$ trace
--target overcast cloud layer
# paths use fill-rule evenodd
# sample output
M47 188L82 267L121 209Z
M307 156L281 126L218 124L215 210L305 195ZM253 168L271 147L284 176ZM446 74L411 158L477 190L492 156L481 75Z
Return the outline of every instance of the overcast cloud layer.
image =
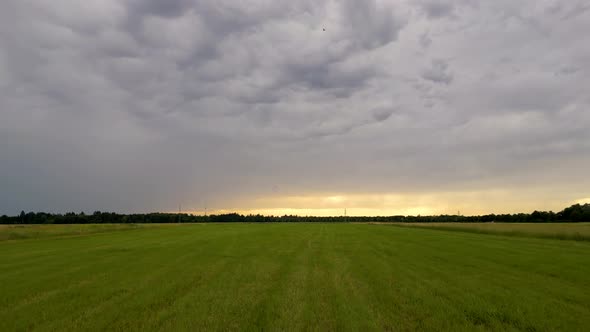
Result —
M504 205L550 209L590 195L588 173L590 166L590 5L586 0L445 0L387 1L165 0L3 0L0 5L0 213L15 214L21 210L74 211L112 210L122 212L170 211L180 204L191 210L208 209L321 208L312 200L299 207L293 197L405 195L411 197L471 197L479 199L477 212L501 212ZM370 199L366 207L396 210L420 203L395 200L390 205ZM485 196L456 194L501 192L506 201L498 199L486 209Z

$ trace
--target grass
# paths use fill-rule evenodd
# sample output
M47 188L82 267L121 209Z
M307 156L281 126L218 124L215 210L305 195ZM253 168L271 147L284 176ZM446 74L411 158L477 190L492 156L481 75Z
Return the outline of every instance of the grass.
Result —
M590 324L590 242L513 237L365 224L298 224L200 224L164 227L140 227L130 231L91 232L77 236L33 238L0 242L0 331L38 330L42 331L101 330L123 331L266 330L274 331L295 330L389 330L476 331L481 330L584 331Z
M23 239L51 237L76 236L86 235L98 233L111 232L136 229L139 228L163 226L158 224L90 224L88 225L0 225L0 241Z
M590 241L590 223L396 223L397 226L410 227L418 227L432 229L451 231L456 231L486 234L492 234L510 236L530 237L567 240Z

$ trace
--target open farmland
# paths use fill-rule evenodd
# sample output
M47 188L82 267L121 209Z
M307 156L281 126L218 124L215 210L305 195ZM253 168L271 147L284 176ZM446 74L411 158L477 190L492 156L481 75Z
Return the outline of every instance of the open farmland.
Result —
M86 225L0 225L0 241L21 239L55 237L80 236L99 233L104 233L128 230L132 230L140 228L153 227L161 227L161 225L153 224L88 224Z
M33 236L5 237L0 246L0 331L27 330L117 330L122 331L177 330L424 330L471 331L475 330L584 331L590 324L590 242L494 235L365 224L198 224L143 227L122 231L115 227L101 232L85 231L81 225L61 226L78 232L52 232L51 226L23 228L19 232L35 231ZM11 227L1 227L0 234L11 231Z
M529 237L545 238L586 241L590 241L590 223L488 223L445 223L429 222L427 223L395 223L395 225L407 227L417 227L450 231L455 231L502 235Z

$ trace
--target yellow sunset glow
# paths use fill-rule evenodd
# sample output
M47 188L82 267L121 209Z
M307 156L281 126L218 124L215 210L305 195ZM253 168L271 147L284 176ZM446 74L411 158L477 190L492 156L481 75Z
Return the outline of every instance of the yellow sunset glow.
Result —
M556 199L548 193L533 191L489 190L485 191L418 193L351 194L339 193L281 196L245 198L233 207L213 208L207 212L211 214L219 214L236 212L243 214L321 216L343 216L346 208L346 215L351 216L427 215L452 214L473 215L494 213L498 214L509 213L531 212L535 210L548 210L559 211L572 204L590 202L590 198L578 199L574 197L563 199ZM205 214L204 210L190 212L196 214Z

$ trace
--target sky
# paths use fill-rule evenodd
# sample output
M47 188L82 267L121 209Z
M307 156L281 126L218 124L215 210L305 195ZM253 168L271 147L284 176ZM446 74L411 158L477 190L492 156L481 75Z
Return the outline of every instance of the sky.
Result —
M3 0L0 4L0 214L18 214L21 210L50 212L113 211L122 213L168 211L199 213L239 212L244 213L318 215L354 215L514 213L561 209L577 202L590 202L590 4L585 0L345 0L333 1L311 0Z

